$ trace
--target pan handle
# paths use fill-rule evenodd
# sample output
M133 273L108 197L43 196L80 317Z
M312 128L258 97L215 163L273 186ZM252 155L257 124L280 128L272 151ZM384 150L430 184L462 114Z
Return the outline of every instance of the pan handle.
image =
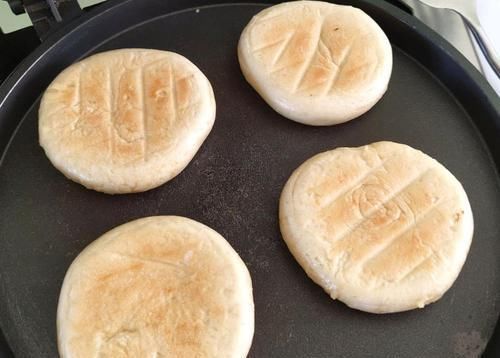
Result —
M81 9L77 1L78 0L3 0L8 2L13 13L18 14L25 12L28 14L37 34L41 41L42 41L52 32L61 27L62 24L73 19L81 14Z
M451 10L460 15L467 27L472 33L479 45L486 59L498 78L500 78L500 59L494 48L492 41L490 40L481 26L477 11L477 4L476 0L418 0L419 2L431 7Z
M471 31L474 36L486 59L498 77L500 78L500 59L494 48L491 40L490 40L480 24L477 15L469 15L462 13L456 11L464 20L467 26Z

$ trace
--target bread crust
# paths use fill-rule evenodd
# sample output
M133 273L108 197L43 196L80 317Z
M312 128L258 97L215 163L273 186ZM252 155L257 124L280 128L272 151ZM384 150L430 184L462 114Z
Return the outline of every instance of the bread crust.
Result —
M121 49L96 54L70 66L57 76L44 93L39 110L39 141L51 163L67 177L91 189L112 194L144 191L157 187L179 174L190 162L210 132L215 119L215 99L209 81L197 67L183 56L172 52L142 49Z
M319 1L298 1L284 3L265 9L252 18L241 34L238 47L238 56L243 76L271 107L283 116L298 122L311 125L331 125L347 121L357 117L369 110L382 96L386 91L392 70L392 51L390 43L381 28L365 13L359 9L348 6L341 6Z
M159 216L139 219L117 227L100 237L81 252L68 269L61 290L57 315L58 341L61 358L86 357L246 357L252 341L254 326L254 308L250 275L243 261L222 236L205 225L190 219L174 216Z
M473 216L467 196L460 182L442 165L422 152L405 145L391 142L379 142L356 148L338 148L312 157L295 170L284 187L280 200L280 229L287 246L311 279L324 288L333 299L338 299L353 308L374 313L398 312L424 306L439 299L451 286L457 277L465 261L473 236Z

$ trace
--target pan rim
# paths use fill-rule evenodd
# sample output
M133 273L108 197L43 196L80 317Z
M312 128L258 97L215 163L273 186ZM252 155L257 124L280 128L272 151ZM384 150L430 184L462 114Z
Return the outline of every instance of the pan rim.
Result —
M138 2L134 0L128 0L122 1L116 0L108 2L97 9L92 10L73 22L68 24L52 35L16 67L16 68L0 86L0 115L3 111L8 102L14 100L13 95L24 79L37 72L37 64L43 58L51 55L51 51L67 38L85 26L89 26L94 21L98 22L104 16L122 7ZM496 125L500 127L500 102L494 91L478 71L454 48L436 33L418 20L389 4L379 2L372 0L360 0L385 11L393 18L402 22L427 39L438 46L441 50L447 54L451 61L455 62L477 86L481 93L488 101L499 119ZM220 4L208 6L259 5L269 5L277 2L237 2L233 1L225 2L221 0ZM184 9L166 13L157 17L169 16L198 6L190 6L184 2ZM0 149L2 160L9 143L0 142ZM0 133L4 131L4 118L0 118ZM15 133L12 129L6 136L10 141ZM493 158L490 145L486 143L489 155ZM0 293L4 293L4 286L0 284ZM196 0L192 2L207 2L202 0ZM500 170L498 164L495 164L496 170ZM10 341L5 331L6 340ZM469 112L465 107L464 109L468 114ZM15 127L19 127L20 121ZM479 130L482 138L483 133ZM0 160L0 167L3 161Z

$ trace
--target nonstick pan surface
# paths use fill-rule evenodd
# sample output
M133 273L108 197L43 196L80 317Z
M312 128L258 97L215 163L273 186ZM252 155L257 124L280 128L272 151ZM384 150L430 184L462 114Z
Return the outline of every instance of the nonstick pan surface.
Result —
M132 0L121 3L111 2L101 12L88 15L72 25L72 32L55 34L22 64L0 90L0 147L4 152L0 166L0 324L16 357L57 357L55 320L58 296L64 275L71 262L83 248L105 232L118 225L143 216L176 214L189 217L213 227L227 239L247 264L253 280L256 315L255 336L249 357L432 357L475 356L483 350L493 331L500 309L500 195L497 165L500 155L495 139L499 137L500 104L489 87L458 53L411 17L378 1L351 1L347 2L363 9L379 23L393 43L394 66L388 92L371 111L348 123L330 127L309 127L287 120L273 111L244 80L237 61L236 48L240 33L251 17L265 7L257 4L229 4L181 10L189 6L201 6L208 1L155 1ZM408 144L422 150L440 161L462 182L469 196L475 218L475 233L469 256L457 281L441 300L423 309L398 314L374 315L350 309L340 302L334 301L309 279L290 254L281 238L278 225L278 201L281 189L292 171L306 159L319 152L342 146L358 146L381 140L390 140ZM91 53L123 47L157 48L181 53L199 66L212 83L217 101L217 119L212 132L190 165L174 180L156 189L140 194L110 196L89 190L68 180L51 165L38 144L37 117L40 96L55 75L72 62Z

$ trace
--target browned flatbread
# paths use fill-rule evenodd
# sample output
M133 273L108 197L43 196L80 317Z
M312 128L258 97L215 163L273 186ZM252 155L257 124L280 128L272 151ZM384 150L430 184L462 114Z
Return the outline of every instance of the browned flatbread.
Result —
M113 358L128 357L186 357L241 358L246 357L252 341L254 326L254 309L250 276L244 263L224 238L207 226L186 218L170 216L139 219L120 226L107 233L88 246L72 263L65 277L60 296L57 317L59 351L62 358L91 357Z
M369 110L382 96L386 92L392 69L392 51L390 43L382 30L369 16L359 9L348 6L341 6L319 1L296 1L279 4L266 9L255 16L242 32L238 48L238 55L241 68L246 79L272 108L287 118L306 124L315 125L327 125L341 123L354 118Z
M319 154L308 160L294 172L283 189L280 201L280 226L283 237L290 250L309 276L329 293L333 299L339 299L351 307L374 313L398 312L424 306L439 299L455 281L464 263L471 243L473 231L473 217L467 196L459 181L443 166L425 154L408 146L391 142L380 142L356 148L340 148Z
M43 96L39 112L39 135L40 143L53 165L69 178L89 188L108 193L123 193L144 191L161 185L175 176L186 167L210 132L215 118L215 101L210 83L197 67L184 57L175 53L156 50L132 49L122 49L94 55L67 68L50 85Z

